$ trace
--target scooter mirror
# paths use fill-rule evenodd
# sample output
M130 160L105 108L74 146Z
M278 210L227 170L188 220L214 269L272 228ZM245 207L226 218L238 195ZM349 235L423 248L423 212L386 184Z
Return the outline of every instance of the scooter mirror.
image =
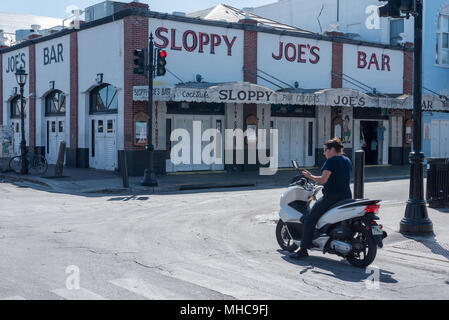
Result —
M297 169L299 169L299 165L298 165L297 161L293 160L292 162L293 166Z

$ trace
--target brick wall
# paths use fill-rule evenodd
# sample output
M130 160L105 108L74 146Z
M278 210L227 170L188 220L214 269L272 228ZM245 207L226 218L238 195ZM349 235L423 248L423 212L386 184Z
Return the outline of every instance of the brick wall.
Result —
M343 82L342 78L343 74L343 44L334 42L332 44L332 88L342 88L343 86Z
M149 29L148 18L137 16L129 16L124 19L124 146L126 151L133 150L144 150L144 147L133 145L134 135L134 128L133 121L134 115L140 112L147 113L148 107L148 102L133 102L133 86L143 86L148 85L148 79L141 75L137 75L133 73L134 67L134 50L148 47ZM136 4L137 3L132 3L129 5Z
M29 147L36 147L36 72L35 45L33 44L29 46L29 141Z
M244 81L252 83L257 84L257 56L258 40L258 36L257 31L248 30L244 29L244 57L243 66L245 70L244 73ZM248 19L243 19L238 22L247 25L257 25L257 21ZM250 69L251 73L246 71Z
M70 34L70 148L75 150L78 146L78 103L79 97L78 93L79 89L78 74L78 32L74 32Z
M414 55L412 51L404 51L404 66L403 87L404 85L403 93L405 94L412 95L413 93L413 69L414 59L413 57ZM405 46L409 48L413 47L413 43L406 42Z

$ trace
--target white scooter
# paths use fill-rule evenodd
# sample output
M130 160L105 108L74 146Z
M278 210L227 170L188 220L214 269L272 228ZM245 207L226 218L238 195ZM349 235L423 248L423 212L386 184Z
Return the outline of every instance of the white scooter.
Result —
M387 237L387 233L382 230L383 226L375 222L380 219L377 215L381 200L357 200L348 199L339 202L332 206L321 218L317 224L313 239L313 250L334 254L343 257L353 266L364 268L373 262L377 253L377 247L383 248L383 239ZM312 203L323 187L303 176L297 162L293 161L293 166L300 171L300 175L294 178L289 187L282 195L280 203L279 221L276 228L276 238L281 248L289 252L294 252L300 246L303 228L303 216L310 211Z

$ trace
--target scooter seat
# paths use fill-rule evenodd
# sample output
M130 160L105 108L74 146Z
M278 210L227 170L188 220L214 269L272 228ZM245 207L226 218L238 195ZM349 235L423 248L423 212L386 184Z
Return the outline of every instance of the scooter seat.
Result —
M358 200L352 199L347 199L340 201L331 206L327 211L329 211L337 207L347 204L356 202Z

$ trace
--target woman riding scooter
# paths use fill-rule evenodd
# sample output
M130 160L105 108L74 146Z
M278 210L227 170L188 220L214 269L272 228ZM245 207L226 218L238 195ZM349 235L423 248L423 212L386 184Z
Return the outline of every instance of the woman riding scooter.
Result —
M313 176L309 171L305 170L301 173L306 177L315 181L319 184L324 185L323 190L323 197L318 199L308 215L305 216L300 250L290 256L295 259L301 259L309 256L307 250L311 248L315 227L319 220L330 207L339 201L352 198L352 193L350 187L350 177L352 169L352 164L349 158L344 155L342 142L338 137L328 141L324 145L324 155L327 160L321 169L323 174L320 176Z

